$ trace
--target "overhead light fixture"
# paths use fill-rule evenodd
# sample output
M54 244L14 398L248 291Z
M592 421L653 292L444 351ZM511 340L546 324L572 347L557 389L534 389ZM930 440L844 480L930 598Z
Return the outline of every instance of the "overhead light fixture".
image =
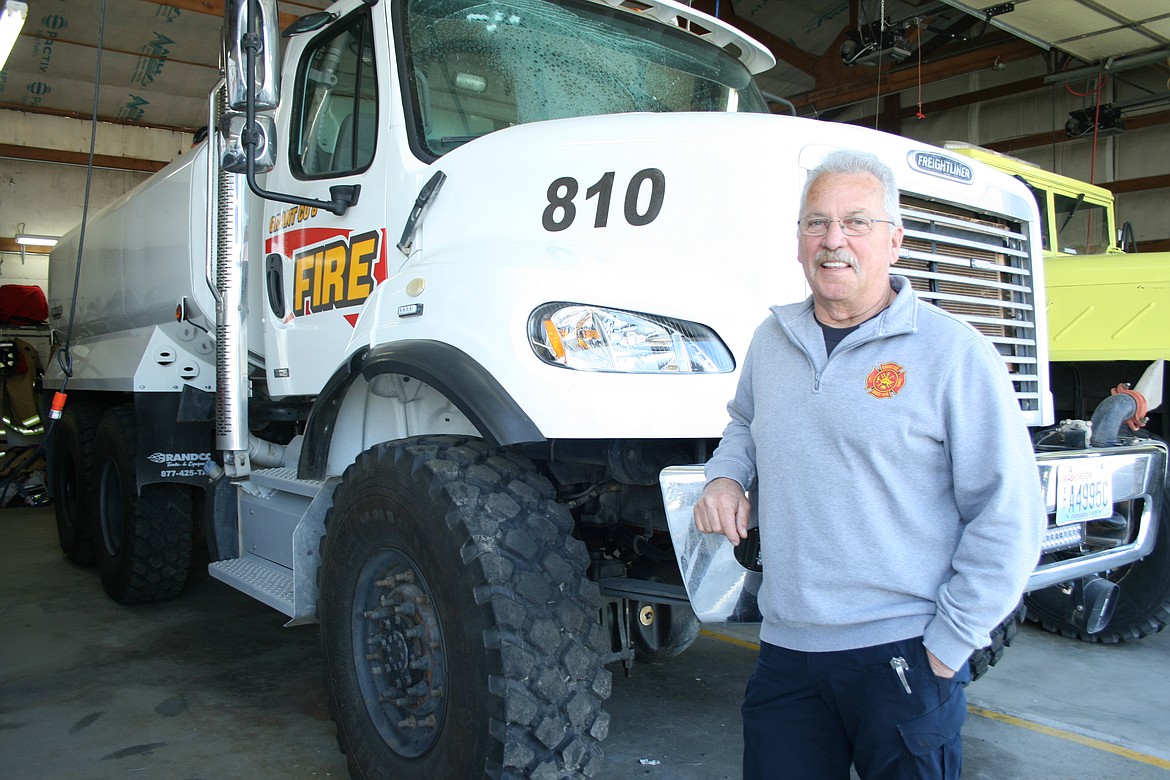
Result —
M7 60L24 24L28 14L28 4L19 0L3 0L3 6L0 12L0 70L5 67Z
M1122 133L1125 129L1124 119L1120 108L1110 104L1103 104L1097 107L1091 107L1070 112L1065 127L1067 135L1071 138L1077 138L1095 131L1097 135L1116 135Z
M848 31L839 51L843 64L850 67L860 64L865 66L874 67L884 60L900 63L911 55L910 45L902 30L890 25L889 21L883 20Z
M15 242L20 245L25 246L35 246L52 247L56 245L59 240L55 237L20 233L15 236Z

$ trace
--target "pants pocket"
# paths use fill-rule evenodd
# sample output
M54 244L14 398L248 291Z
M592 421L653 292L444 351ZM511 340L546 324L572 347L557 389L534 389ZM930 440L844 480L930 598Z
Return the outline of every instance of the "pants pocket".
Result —
M949 697L939 707L916 718L898 724L897 728L908 750L916 756L925 756L935 752L958 740L966 717L966 704L964 691L961 684L955 683Z

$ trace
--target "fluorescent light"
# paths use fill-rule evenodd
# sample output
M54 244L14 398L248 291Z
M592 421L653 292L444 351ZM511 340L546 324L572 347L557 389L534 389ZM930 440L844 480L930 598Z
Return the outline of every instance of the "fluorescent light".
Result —
M4 67L27 17L28 11L27 3L17 0L3 0L3 8L0 12L0 70Z
M17 234L15 237L15 242L20 245L54 247L58 241L57 238L48 236L27 234Z

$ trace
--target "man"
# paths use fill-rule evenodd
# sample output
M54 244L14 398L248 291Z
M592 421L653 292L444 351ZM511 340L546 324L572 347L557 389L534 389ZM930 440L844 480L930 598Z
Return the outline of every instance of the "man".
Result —
M758 503L763 564L761 650L743 705L745 778L848 779L851 762L862 779L959 778L968 658L1015 607L1038 556L1045 515L1032 448L1003 362L992 344L964 322L917 298L907 279L890 274L903 238L894 173L872 155L842 150L829 155L806 182L798 225L799 257L813 295L802 303L776 307L753 335L721 444L706 467L707 484L695 508L696 527L738 543L748 532L748 487Z

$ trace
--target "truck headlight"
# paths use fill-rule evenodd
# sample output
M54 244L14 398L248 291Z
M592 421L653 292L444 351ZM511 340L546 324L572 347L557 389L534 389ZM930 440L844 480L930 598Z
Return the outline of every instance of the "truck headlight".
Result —
M557 302L543 305L533 312L529 320L530 343L538 356L547 363L577 370L628 373L725 373L734 370L734 360L729 350L712 330L702 325L653 315L584 304Z

